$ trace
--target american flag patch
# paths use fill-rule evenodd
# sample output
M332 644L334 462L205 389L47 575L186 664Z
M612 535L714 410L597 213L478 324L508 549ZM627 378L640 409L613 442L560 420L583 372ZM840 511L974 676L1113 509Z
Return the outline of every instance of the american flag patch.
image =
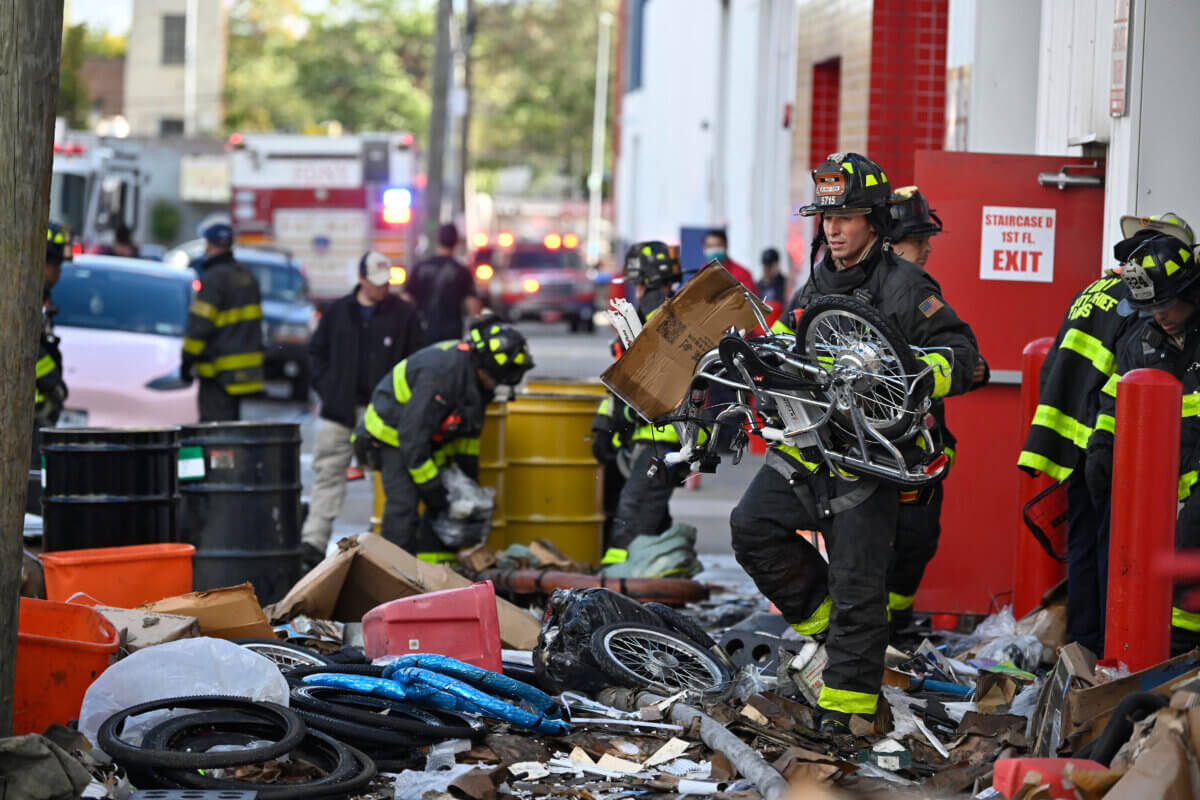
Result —
M944 306L944 302L935 295L931 295L919 305L919 310L928 318Z

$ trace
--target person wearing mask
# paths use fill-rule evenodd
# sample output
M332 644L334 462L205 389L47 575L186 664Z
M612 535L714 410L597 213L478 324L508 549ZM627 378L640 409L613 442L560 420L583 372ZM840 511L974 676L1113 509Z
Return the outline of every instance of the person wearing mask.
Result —
M431 522L449 508L449 496L439 471L453 462L472 480L478 480L479 439L485 420L485 410L499 384L516 386L534 365L525 337L513 326L489 314L473 320L466 341L446 340L422 349L397 364L374 388L371 400L355 432L354 445L360 463L381 469L386 500L380 532L385 538L423 560L434 563L452 562L455 557L436 537ZM418 502L425 504L425 515L418 515Z
M780 268L780 255L777 249L771 247L764 249L761 255L761 260L763 275L758 283L757 294L763 301L777 303L781 306L787 302L786 287L786 279Z
M474 277L469 269L453 256L459 240L458 232L454 224L442 224L437 231L437 247L435 255L416 264L411 271L405 289L414 301L421 316L425 344L461 339L463 335L464 317L476 317L482 309L482 303L477 294Z
M1109 509L1113 487L1113 463L1119 378L1134 369L1150 368L1165 371L1182 383L1183 402L1181 412L1176 549L1200 549L1200 491L1195 490L1200 468L1200 376L1196 368L1196 353L1200 340L1200 268L1196 261L1195 240L1191 225L1172 212L1152 217L1122 216L1121 227L1124 239L1114 245L1114 254L1120 265L1120 278L1130 293L1116 306L1120 314L1139 317L1116 345L1116 366L1098 396L1099 403L1095 424L1087 443L1084 477L1096 507ZM1171 653L1184 653L1200 645L1200 611L1186 606L1184 599L1197 584L1181 582L1175 585L1171 619Z
M418 350L422 341L416 306L388 291L392 265L387 257L373 250L363 255L358 264L359 280L353 291L328 305L308 346L315 390L320 398L320 421L313 453L314 484L311 491L309 512L302 529L302 557L307 567L323 559L335 520L343 507L346 491L346 471L353 457L353 432L371 398L372 390L394 365Z
M842 472L834 473L813 450L782 443L774 445L730 517L733 549L737 560L798 633L826 639L827 664L818 704L822 732L848 734L851 715L873 718L878 704L889 637L887 579L893 541L898 524L900 491L896 486ZM927 350L921 359L931 370L932 396L941 397L966 391L972 383L978 348L972 331L943 299L936 282L915 264L897 257L889 247L894 228L888 207L891 190L882 167L858 153L834 153L812 171L817 200L797 213L819 217L809 277L782 318L791 320L821 296L846 294L874 307L909 344ZM808 539L796 535L797 530L821 530L829 553L828 564Z
M703 254L705 263L715 260L721 263L729 273L752 293L756 293L756 287L752 276L749 271L728 256L728 239L725 229L712 229L705 233L703 240Z
M232 251L234 234L231 226L224 222L215 222L206 226L201 233L205 241L205 259L199 268L201 285L189 308L182 353L180 374L185 383L199 377L198 405L200 422L240 420L241 398L262 392L264 351L262 341L262 320L260 288L254 274L234 258Z

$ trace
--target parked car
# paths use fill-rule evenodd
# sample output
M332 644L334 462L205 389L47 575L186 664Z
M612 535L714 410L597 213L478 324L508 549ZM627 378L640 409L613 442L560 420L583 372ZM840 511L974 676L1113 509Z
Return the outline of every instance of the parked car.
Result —
M552 321L566 320L572 332L594 330L595 285L577 249L563 246L560 238L551 234L542 243L519 242L511 248L495 251L495 276L491 279L489 289L492 307L502 316L514 321L531 318Z
M286 394L290 399L302 401L307 400L311 378L311 370L308 357L308 344L316 323L316 313L310 298L308 282L299 263L287 252L266 248L234 247L234 257L254 273L259 283L262 297L263 339L265 354L264 372L267 394ZM180 268L198 268L204 259L203 240L194 240L178 246L164 257L165 262Z
M64 365L64 379L69 392L59 426L173 425L196 422L198 415L195 383L186 387L178 379L186 317L196 275L191 270L181 271L152 261L108 256L84 255L66 264L51 297L58 310L54 318L55 332L60 338Z

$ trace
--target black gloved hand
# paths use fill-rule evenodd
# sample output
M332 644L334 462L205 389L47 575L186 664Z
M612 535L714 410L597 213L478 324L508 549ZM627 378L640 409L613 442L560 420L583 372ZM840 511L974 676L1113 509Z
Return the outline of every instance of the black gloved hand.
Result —
M592 430L592 436L591 447L594 458L599 464L606 465L611 463L616 460L618 449L614 444L612 440L613 436L611 432L600 430Z
M356 431L353 444L354 454L359 467L373 471L381 471L380 443L370 435L363 432Z
M1085 480L1094 504L1098 507L1102 508L1108 505L1112 489L1112 454L1107 452L1094 455L1089 453L1085 467Z
M428 512L432 514L438 514L448 509L450 504L448 493L440 478L435 478L423 484L418 485L418 491L421 499L424 503Z
M191 385L194 380L194 375L191 361L186 361L181 363L179 370L179 376L181 381L186 385Z

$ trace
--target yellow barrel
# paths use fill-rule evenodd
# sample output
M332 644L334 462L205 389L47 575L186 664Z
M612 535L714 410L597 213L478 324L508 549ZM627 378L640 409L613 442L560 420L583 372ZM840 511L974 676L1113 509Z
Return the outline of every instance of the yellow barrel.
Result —
M509 403L505 447L508 466L504 483L507 543L528 544L539 537L550 540L569 557L581 562L598 563L601 553L603 520L602 505L602 470L593 457L589 440L591 425L601 395L564 382L562 392L538 393L526 390Z
M480 467L479 484L495 488L495 507L492 520L492 531L487 541L487 546L494 550L504 549L508 544L506 532L505 503L505 474L508 463L506 459L505 435L508 410L506 402L494 402L487 407L484 427L480 439Z
M381 530L381 526L382 518L386 501L386 496L384 491L381 472L379 471L372 471L371 476L374 489L374 495L373 510L370 522L370 529L372 533L379 534Z
M584 395L602 398L607 394L607 388L597 379L588 379L584 380L565 378L546 377L529 379L521 388L520 394L555 395Z

